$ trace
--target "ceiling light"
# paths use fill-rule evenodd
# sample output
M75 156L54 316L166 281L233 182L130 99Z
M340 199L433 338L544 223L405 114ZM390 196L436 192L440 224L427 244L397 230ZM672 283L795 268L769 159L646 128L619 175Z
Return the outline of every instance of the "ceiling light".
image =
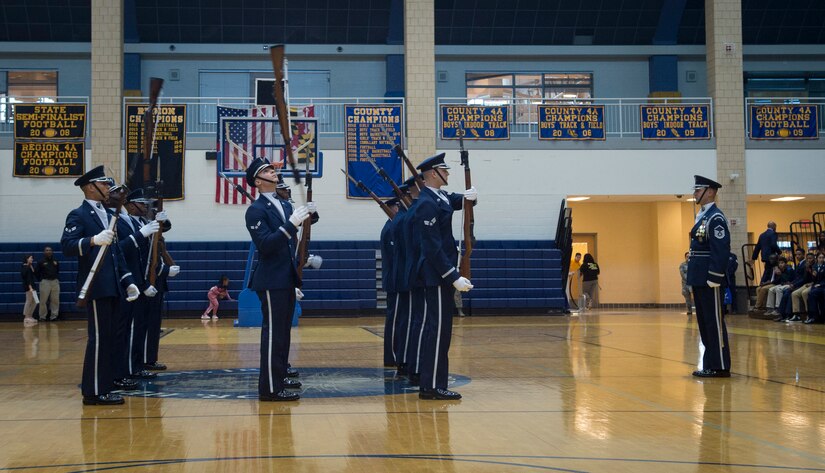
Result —
M805 199L805 197L799 196L784 196L786 197L782 197L770 199L770 201L779 202L784 202L795 201Z
M590 197L586 196L581 196L579 197L571 197L567 198L567 200L573 202L584 201L590 199Z

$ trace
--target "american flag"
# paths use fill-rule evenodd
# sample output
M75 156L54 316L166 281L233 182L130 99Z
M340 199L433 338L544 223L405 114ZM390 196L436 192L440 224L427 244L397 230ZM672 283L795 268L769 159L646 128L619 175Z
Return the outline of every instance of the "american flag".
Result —
M283 163L281 149L271 145L281 142L278 121L263 122L259 121L235 121L228 124L222 123L221 117L238 118L247 117L278 118L274 107L262 107L246 109L217 106L218 128L216 149L221 151L224 171L243 171L256 156L267 159L279 168ZM253 198L257 198L257 189L248 186L244 177L229 177L229 182L216 173L216 183L215 202L227 204L249 204L249 200L235 189L233 184L239 184L251 194ZM314 106L308 106L301 109L291 108L290 112L292 116L302 115L306 117L314 117ZM301 134L293 134L293 147L297 146L296 139Z

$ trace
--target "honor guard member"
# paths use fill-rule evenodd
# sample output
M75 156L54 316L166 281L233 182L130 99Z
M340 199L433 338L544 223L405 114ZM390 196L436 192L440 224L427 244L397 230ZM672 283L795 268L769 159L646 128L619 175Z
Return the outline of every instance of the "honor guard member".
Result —
M414 263L418 250L417 246L411 236L412 228L411 216L415 211L419 194L418 189L414 182L414 177L410 177L399 187L411 197L412 203L409 209L401 210L394 220L394 236L395 248L394 259L396 268L397 314L396 318L394 351L397 367L397 377L405 377L409 375L408 366L408 355L412 332L412 284Z
M144 290L145 297L141 319L136 318L136 335L132 344L134 349L132 355L134 366L140 366L144 376L148 374L146 370L157 371L166 369L165 365L157 362L163 298L167 288L166 277L173 277L179 273L179 266L166 266L161 260L157 268L157 275L154 288L155 295L150 297ZM145 194L143 189L136 189L129 194L125 206L129 214L138 227L147 224L148 207L153 203ZM141 256L141 274L148 279L148 272L150 264L151 248L158 227L140 246ZM166 212L162 211L155 216L155 220L164 233L171 228Z
M384 202L393 213L392 218L388 218L381 230L380 239L382 263L382 287L386 294L386 311L384 333L384 350L383 359L385 368L391 368L396 366L395 357L393 351L395 318L397 314L397 293L395 287L393 252L394 243L393 228L394 219L398 216L399 198L393 198Z
M687 282L693 289L696 314L701 340L705 348L701 370L694 371L692 376L703 377L730 377L730 355L727 331L722 312L722 293L730 251L730 233L727 220L722 212L714 203L720 184L708 178L696 175L693 195L700 210L695 219L695 224L690 233L691 239L688 265Z
M94 283L85 296L88 326L88 337L84 361L81 389L83 396L83 403L87 405L101 405L124 404L122 396L111 393L114 387L113 363L115 356L115 330L121 297L125 291L128 301L136 300L140 293L117 246L113 245L96 269ZM77 287L80 292L93 266L95 259L103 247L111 245L114 239L114 231L108 229L110 217L102 203L107 198L109 189L115 181L104 176L103 166L98 166L77 179L74 184L82 189L85 199L82 204L68 214L61 242L63 253L68 256L76 256L78 260Z
M424 327L420 350L420 399L454 400L462 398L459 393L447 390L449 364L448 353L451 339L452 319L455 308L454 290L465 292L473 289L473 284L457 272L458 251L452 231L452 212L462 208L465 199L474 200L477 196L474 190L467 190L466 195L457 193L448 194L440 188L448 184L449 166L444 162L445 154L441 153L424 161L417 167L422 173L426 186L422 189L413 223L421 233L420 245L421 255L417 265L419 283L423 284L425 296Z
M126 265L142 295L134 301L121 300L119 317L117 322L116 331L115 383L118 388L127 390L137 388L137 383L127 378L149 379L154 378L154 374L145 371L139 353L138 346L143 346L140 334L144 332L147 297L153 297L157 292L154 287L148 285L143 273L143 263L148 245L148 239L159 227L158 222L151 222L144 225L133 219L128 213L124 205L121 205L116 230L116 240L118 247L124 258ZM117 211L117 206L127 199L125 186L115 186L110 188L106 205L113 212Z
M260 196L247 209L245 219L247 229L257 249L258 261L250 278L249 287L256 291L262 305L261 356L258 392L260 401L291 401L299 399L299 395L286 389L301 387L300 382L292 381L287 385L287 372L291 322L297 297L302 297L296 265L296 235L300 226L310 215L306 205L294 209L286 202L277 198L275 194L278 182L276 169L267 161L257 158L247 167L246 178L248 185L259 188Z

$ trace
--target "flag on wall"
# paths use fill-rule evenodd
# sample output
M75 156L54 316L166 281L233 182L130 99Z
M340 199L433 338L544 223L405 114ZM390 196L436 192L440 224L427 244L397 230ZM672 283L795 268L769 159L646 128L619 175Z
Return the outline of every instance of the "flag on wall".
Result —
M221 122L221 118L257 118L277 118L275 107L259 107L247 109L217 106L218 125L216 149L221 152L222 166L217 166L217 171L244 171L250 162L256 157L265 158L279 167L283 164L282 149L272 145L281 142L278 122L242 121L232 122L225 124ZM244 177L229 177L229 182L216 173L216 183L215 202L227 204L250 204L249 200L242 194L236 190L233 184L239 184L251 194L253 198L257 198L257 189L248 186ZM314 117L315 113L314 106L306 106L299 108L290 108L290 115L295 116ZM293 131L293 147L298 146L296 140L302 135ZM224 149L220 149L223 143Z

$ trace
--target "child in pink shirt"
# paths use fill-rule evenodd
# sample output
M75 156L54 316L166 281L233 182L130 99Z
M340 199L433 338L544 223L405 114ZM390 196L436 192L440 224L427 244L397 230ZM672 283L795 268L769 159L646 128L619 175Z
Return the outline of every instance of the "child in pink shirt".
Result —
M217 320L218 318L217 313L219 305L219 299L226 299L231 301L233 300L228 292L229 283L229 279L226 275L221 276L219 284L210 289L207 296L209 301L209 305L201 318L206 320L210 319L209 313L212 312L212 320Z

